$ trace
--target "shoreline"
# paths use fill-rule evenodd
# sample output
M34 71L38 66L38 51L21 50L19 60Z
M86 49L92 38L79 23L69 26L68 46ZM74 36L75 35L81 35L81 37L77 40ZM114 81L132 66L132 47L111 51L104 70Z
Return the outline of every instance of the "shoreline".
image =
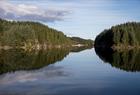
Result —
M6 50L13 49L17 49L30 50L38 50L45 49L43 50L52 49L57 48L55 49L60 48L68 48L81 47L95 47L93 46L81 44L74 44L72 45L47 45L49 46L45 45L40 45L26 46L0 46L0 50Z
M128 45L130 46L126 46L120 45L122 46L113 46L109 47L101 46L94 46L95 48L106 49L111 49L115 51L124 51L135 50L139 50L140 48L140 46L132 46Z

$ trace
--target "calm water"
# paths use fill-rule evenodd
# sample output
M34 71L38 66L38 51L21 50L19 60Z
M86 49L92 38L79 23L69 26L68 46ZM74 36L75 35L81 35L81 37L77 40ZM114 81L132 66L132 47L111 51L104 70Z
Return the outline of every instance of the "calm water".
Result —
M42 51L34 51L28 52L21 50L16 50L0 51L0 95L140 95L140 56L140 52L131 51L123 53L124 52L107 52L95 50L94 49L87 49L85 50L81 49L65 50L65 49Z

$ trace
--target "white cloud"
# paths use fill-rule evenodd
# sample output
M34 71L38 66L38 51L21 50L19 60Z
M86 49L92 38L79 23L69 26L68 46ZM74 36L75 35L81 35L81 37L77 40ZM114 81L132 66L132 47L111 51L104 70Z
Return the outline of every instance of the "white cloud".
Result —
M63 20L65 15L66 15L70 12L67 10L60 10L59 8L59 10L51 8L44 9L34 5L24 4L13 4L6 0L1 0L0 3L0 18L12 20L31 20L35 21L50 22L56 21Z

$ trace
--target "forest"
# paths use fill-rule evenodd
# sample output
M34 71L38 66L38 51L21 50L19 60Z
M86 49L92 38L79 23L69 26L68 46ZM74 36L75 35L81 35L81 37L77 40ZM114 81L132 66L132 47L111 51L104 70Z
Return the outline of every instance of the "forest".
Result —
M68 37L62 32L55 29L51 28L46 25L42 24L38 22L22 21L9 21L1 19L0 20L0 47L6 46L15 47L21 47L32 48L32 47L36 48L37 46L46 47L64 46L70 47L69 46L73 45L71 44L81 43L80 40L72 40L73 38ZM87 43L89 45L93 45L93 41L91 40L86 40L82 39L82 44L86 44Z
M95 47L107 47L111 48L109 47L118 48L139 48L140 44L140 23L138 22L128 22L126 23L114 26L109 29L107 29L102 32L96 37L95 42Z

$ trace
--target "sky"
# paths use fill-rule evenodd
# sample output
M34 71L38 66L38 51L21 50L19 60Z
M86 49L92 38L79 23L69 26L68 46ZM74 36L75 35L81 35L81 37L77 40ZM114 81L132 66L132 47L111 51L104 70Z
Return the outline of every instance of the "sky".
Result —
M138 22L140 21L140 0L0 0L0 18L6 19L8 20L12 20L27 21L27 20L40 22L58 30L69 36L76 36L88 39L95 39L96 36L105 29L107 29L117 24L121 24L122 23L135 21Z

